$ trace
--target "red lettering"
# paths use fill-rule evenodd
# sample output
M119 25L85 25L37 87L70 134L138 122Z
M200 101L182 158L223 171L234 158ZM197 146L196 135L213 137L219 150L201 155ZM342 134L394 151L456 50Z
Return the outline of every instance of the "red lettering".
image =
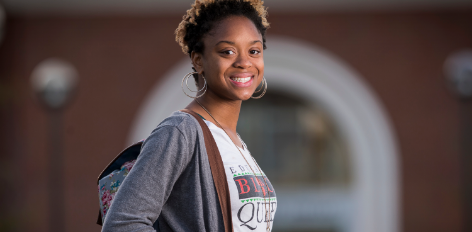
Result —
M261 187L261 188L263 192L264 197L266 195L266 191L264 187L265 186L264 183L263 183L259 180L260 179L256 177L256 180Z
M272 189L271 191L268 185L267 187L268 191L273 192ZM268 182L270 181L266 178L264 179Z
M241 192L240 194L244 194L249 192L250 190L250 186L248 185L246 180L242 178L240 179L234 180L237 181L239 183ZM244 187L247 187L247 191L244 191ZM244 181L244 184L241 182Z
M259 191L258 191L253 178L251 178L252 181L255 188L255 192L261 192Z

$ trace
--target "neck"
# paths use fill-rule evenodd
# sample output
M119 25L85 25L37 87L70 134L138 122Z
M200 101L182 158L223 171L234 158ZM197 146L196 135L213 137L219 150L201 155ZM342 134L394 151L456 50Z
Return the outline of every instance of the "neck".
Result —
M197 99L191 102L186 108L198 113L210 121L217 125L220 124L225 130L229 130L234 133L236 133L236 129L242 102L241 100L230 101L226 99L216 98L212 97L211 91L209 95L206 94L200 98ZM210 115L200 106L200 104L209 111ZM215 122L211 116L213 116L218 123Z

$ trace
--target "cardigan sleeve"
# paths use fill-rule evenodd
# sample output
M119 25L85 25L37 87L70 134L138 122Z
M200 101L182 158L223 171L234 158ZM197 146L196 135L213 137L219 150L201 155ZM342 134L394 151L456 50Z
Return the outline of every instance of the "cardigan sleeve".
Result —
M152 226L159 216L163 206L170 194L175 183L189 162L194 151L194 144L192 144L192 139L187 139L179 128L174 125L161 125L153 131L144 143L140 154L135 164L128 175L123 182L116 194L112 204L107 214L102 230L106 232L155 231Z

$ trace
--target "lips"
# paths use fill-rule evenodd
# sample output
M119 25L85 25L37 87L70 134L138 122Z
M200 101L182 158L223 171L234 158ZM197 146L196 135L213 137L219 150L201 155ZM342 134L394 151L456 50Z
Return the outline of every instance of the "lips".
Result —
M241 83L245 83L249 81L250 79L251 81L251 77L239 78L234 77L236 78L231 78L231 80Z
M246 87L251 85L254 75L251 73L240 73L229 76L232 83L239 87Z

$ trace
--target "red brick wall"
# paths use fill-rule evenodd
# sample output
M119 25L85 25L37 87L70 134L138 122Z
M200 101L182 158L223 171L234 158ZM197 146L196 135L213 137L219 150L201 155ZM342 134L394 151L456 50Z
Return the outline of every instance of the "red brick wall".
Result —
M271 17L272 28L269 33L290 35L316 44L330 51L348 63L363 76L383 103L392 121L397 134L401 152L400 166L402 194L401 215L405 232L431 231L461 231L462 225L461 210L461 192L459 155L459 102L447 90L443 75L443 63L449 54L462 48L472 48L472 12L433 12L425 13L371 14L331 14L310 16L304 15L296 15Z
M168 17L53 18L15 17L8 21L5 39L0 48L0 107L2 177L0 225L11 226L5 231L48 231L47 175L48 163L48 114L32 99L29 80L31 72L38 63L49 57L60 57L74 64L81 77L76 97L64 113L64 136L66 215L67 231L99 231L100 227L95 224L98 208L96 177L104 166L124 147L131 124L137 110L151 88L172 65L185 57L174 40L173 32L180 20L180 16ZM472 47L472 10L448 12L361 13L270 15L272 27L267 34L290 36L313 43L326 49L345 61L363 76L384 105L392 121L400 145L401 201L402 232L431 231L460 231L462 227L461 188L459 168L459 102L446 90L441 68L448 54L462 48Z

